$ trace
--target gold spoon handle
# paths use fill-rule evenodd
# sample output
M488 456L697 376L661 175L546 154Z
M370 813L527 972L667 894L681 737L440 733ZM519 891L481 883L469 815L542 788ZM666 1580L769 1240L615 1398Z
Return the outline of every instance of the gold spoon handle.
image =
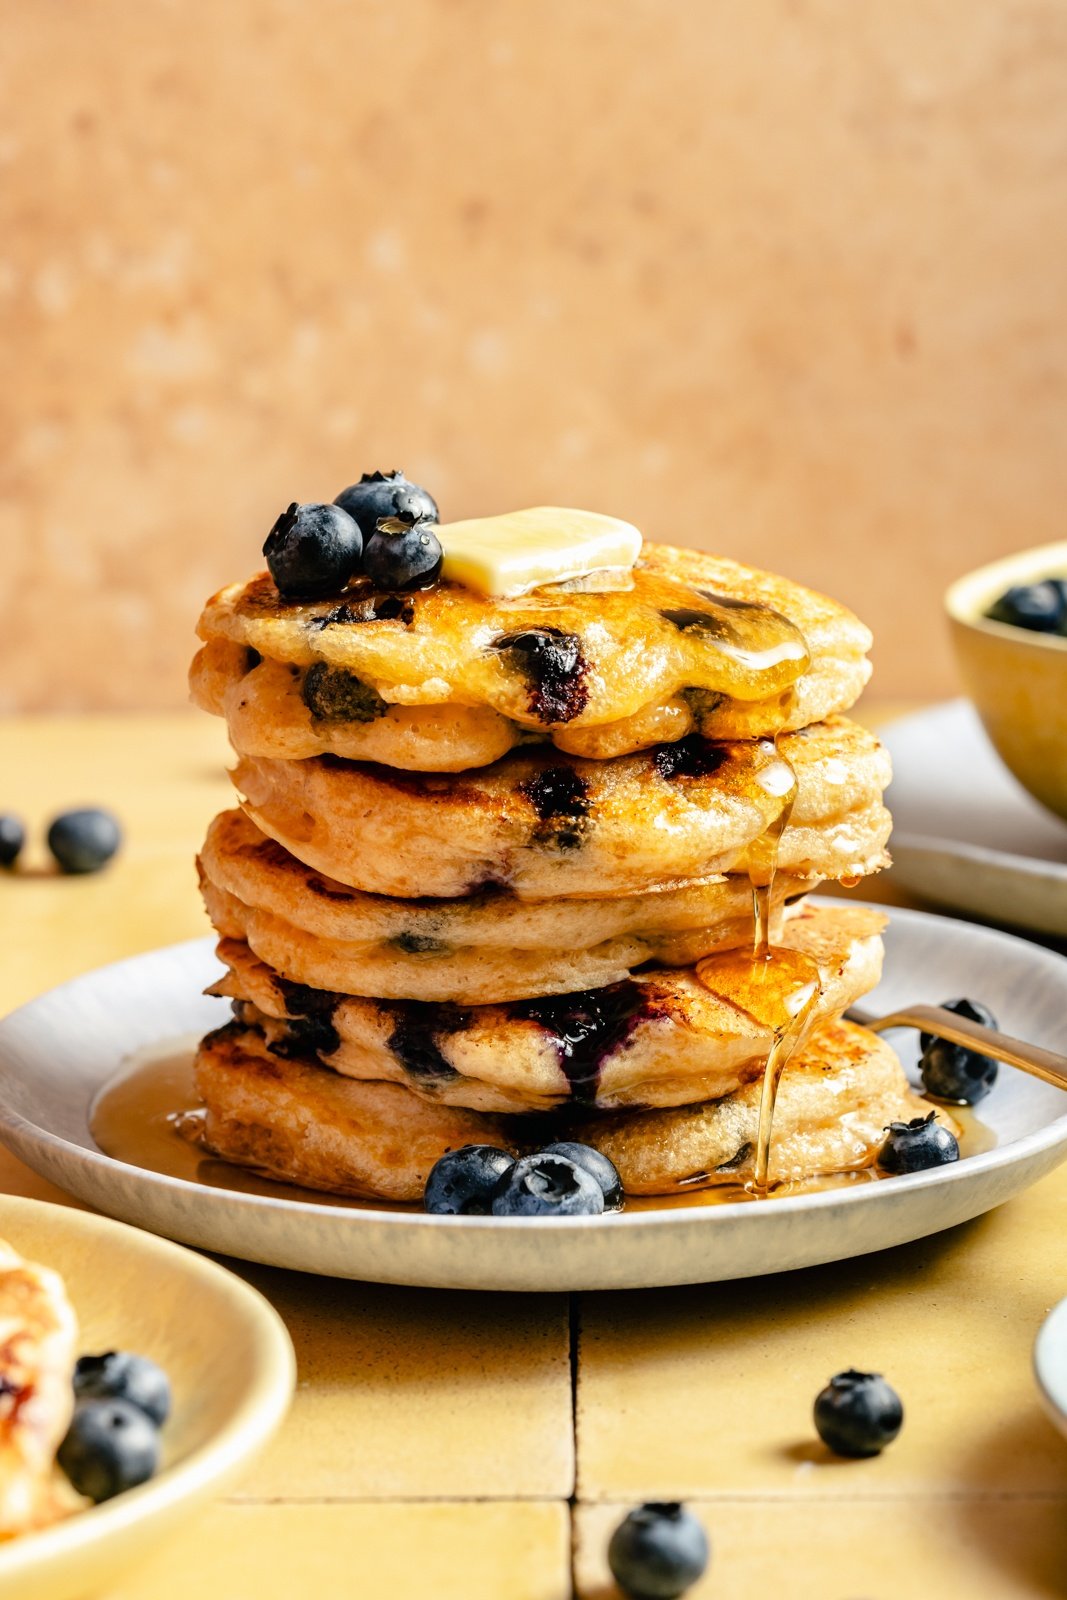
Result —
M979 1049L980 1053L1018 1068L1061 1089L1067 1089L1067 1057L996 1031L937 1006L917 1004L901 1008L886 1016L877 1017L856 1007L849 1008L846 1018L877 1033L897 1027L912 1027L927 1031L955 1044Z

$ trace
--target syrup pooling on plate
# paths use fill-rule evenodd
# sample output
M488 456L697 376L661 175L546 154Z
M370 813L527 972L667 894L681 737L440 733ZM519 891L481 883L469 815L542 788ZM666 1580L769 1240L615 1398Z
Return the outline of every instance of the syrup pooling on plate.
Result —
M808 1036L821 992L821 979L817 964L806 954L770 944L771 899L780 841L790 817L797 793L796 773L773 740L756 741L749 780L777 803L776 813L746 856L753 897L753 940L751 950L723 951L697 963L697 976L707 989L756 1020L772 1032L772 1043L764 1068L752 1187L757 1196L767 1195L775 1102L782 1073L792 1055Z

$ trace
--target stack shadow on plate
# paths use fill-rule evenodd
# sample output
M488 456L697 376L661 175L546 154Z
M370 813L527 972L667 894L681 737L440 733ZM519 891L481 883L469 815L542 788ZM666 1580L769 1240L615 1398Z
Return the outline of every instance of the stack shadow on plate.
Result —
M702 959L753 942L752 865L762 864L782 810L782 768L795 772L795 800L780 840L771 898L772 938L815 961L821 979L813 1029L785 1071L778 1099L770 1178L781 1182L870 1164L890 1123L922 1111L889 1047L840 1017L879 980L882 918L864 909L813 907L804 898L822 879L860 878L886 862L888 761L877 739L843 717L867 680L869 633L846 609L799 586L711 556L647 544L631 579L603 593L567 584L500 601L442 580L417 593L385 594L357 577L335 601L284 602L266 574L221 592L205 608L191 681L196 703L228 720L242 805L212 822L198 865L226 973L212 991L233 1000L234 1020L202 1041L195 1071L211 1151L279 1179L338 1194L415 1202L439 1156L468 1142L521 1151L576 1137L612 1157L628 1195L668 1195L749 1178L771 1029L700 980Z

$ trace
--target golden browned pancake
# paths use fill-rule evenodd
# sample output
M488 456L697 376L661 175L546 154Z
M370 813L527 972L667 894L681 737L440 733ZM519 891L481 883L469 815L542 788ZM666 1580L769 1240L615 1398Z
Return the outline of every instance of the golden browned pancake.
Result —
M747 853L781 812L783 765L770 741L714 744L693 738L608 762L587 761L555 751L515 752L489 767L458 775L414 774L322 757L300 762L244 757L233 774L249 817L294 856L340 882L378 895L452 897L470 894L490 884L507 886L522 898L612 897L746 868ZM860 876L883 866L891 820L880 799L891 774L887 754L874 735L841 717L780 737L779 755L796 770L797 799L781 842L779 867L796 878Z
M273 1051L260 1032L234 1024L207 1036L197 1056L197 1086L206 1106L205 1143L216 1155L286 1182L338 1194L418 1202L433 1164L441 1155L466 1143L487 1143L518 1153L563 1136L577 1137L609 1153L629 1194L670 1194L742 1181L749 1175L760 1093L755 1082L716 1102L673 1110L545 1119L501 1118L431 1103L398 1084L347 1079L314 1062ZM779 1094L771 1181L790 1181L864 1166L874 1161L888 1122L907 1119L929 1109L909 1088L899 1061L884 1040L844 1022L825 1022L785 1070Z
M5 1241L0 1241L0 1539L6 1540L52 1523L82 1503L56 1469L55 1457L73 1412L72 1379L76 1355L77 1322L59 1274L26 1260Z
M571 749L586 756L612 755L695 728L713 736L745 737L803 725L851 705L867 680L870 632L845 608L788 580L698 552L646 544L630 587L611 593L579 593L564 587L544 588L515 600L491 599L444 580L411 595L381 595L361 576L335 601L284 602L267 574L223 590L208 603L198 625L202 640L228 639L275 664L338 669L359 681L366 713L376 705L489 708L507 723L558 739L564 729ZM239 720L248 754L311 754L304 718L273 717L282 679L262 683L266 704ZM195 690L212 709L228 712L235 671L255 665L254 658L214 659L197 667ZM606 734L603 747L572 742L575 732L624 722L656 709L663 721ZM325 717L309 732L327 736L334 752L366 759L372 753L361 732L341 749L334 741L353 732L322 728ZM375 758L402 765L402 725L379 730ZM485 726L466 729L471 738L515 739L506 727L494 735ZM259 738L271 748L252 750Z
M363 893L320 875L268 838L239 810L221 813L211 824L199 860L202 890L211 920L222 936L244 941L283 977L320 988L373 996L484 1004L603 986L621 980L641 964L688 965L712 951L740 946L752 938L752 894L747 876L717 878L651 894L604 900L521 901L507 891L487 891L457 900L405 899ZM799 898L813 883L778 873L774 887L772 929L777 936L784 902Z
M324 753L416 771L459 771L492 763L518 745L548 739L562 750L592 759L607 759L696 733L710 739L735 739L765 736L802 727L847 709L855 701L867 677L867 659L818 658L789 693L758 701L734 700L705 689L687 689L617 721L590 726L569 724L538 731L508 718L488 705L465 705L455 701L425 705L393 704L349 671L319 661L309 666L271 660L227 638L210 638L193 659L189 679L192 698L202 709L226 719L231 742L240 755L300 760Z
M722 1097L761 1071L773 1040L769 1026L708 989L692 968L652 969L607 987L500 1005L458 1006L412 1001L398 1003L332 993L287 980L255 957L245 942L225 939L218 954L230 971L210 992L235 998L242 1021L261 1030L278 1051L312 1055L344 1076L401 1083L432 1102L500 1113L539 1112L572 1102L610 1109L628 1106L676 1106ZM881 974L883 916L867 909L842 906L803 907L785 926L785 944L816 962L823 988L813 1016L836 1016L875 986Z

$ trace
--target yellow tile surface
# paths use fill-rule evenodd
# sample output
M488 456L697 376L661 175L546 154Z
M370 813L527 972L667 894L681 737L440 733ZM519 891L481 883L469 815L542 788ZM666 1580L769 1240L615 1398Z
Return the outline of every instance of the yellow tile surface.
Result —
M896 1494L945 1495L978 1490L1067 1492L1067 1448L1038 1410L1030 1368L1032 1338L1051 1304L1067 1291L1061 1224L1067 1199L1067 1170L1062 1169L1024 1195L987 1217L934 1238L858 1260L775 1277L653 1293L583 1297L578 1398L579 1492L583 1498L680 1497L742 1492L813 1497ZM849 1366L882 1371L902 1395L907 1416L900 1438L878 1459L841 1466L829 1460L814 1441L810 1405L830 1375Z
M888 1500L817 1506L785 1502L768 1506L733 1500L692 1504L711 1536L712 1560L705 1577L687 1593L687 1600L1051 1600L1064 1594L1067 1569L1067 1500L970 1499L937 1503ZM629 1505L579 1506L575 1518L577 1600L621 1600L606 1563L606 1547L612 1531Z
M272 1450L243 1486L246 1496L274 1498L476 1498L567 1497L573 1490L574 1471L567 1297L467 1295L318 1279L266 1268L239 1266L242 1275L267 1295L285 1319L296 1347L299 1386L292 1412Z
M195 1523L179 1545L171 1544L108 1595L107 1600L294 1600L310 1595L326 1600L550 1600L568 1600L571 1591L568 1517L564 1503L265 1506L225 1504Z

